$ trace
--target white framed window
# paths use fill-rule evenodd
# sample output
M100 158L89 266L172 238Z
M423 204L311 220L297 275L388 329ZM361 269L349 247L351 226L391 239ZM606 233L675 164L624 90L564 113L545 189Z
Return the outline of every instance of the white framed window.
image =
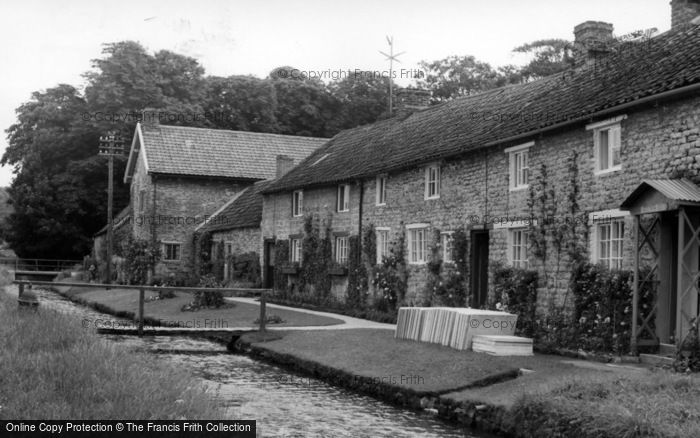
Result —
M602 174L617 171L621 169L621 127L620 122L626 118L626 116L620 116L615 118L592 124L585 128L593 131L594 141L594 150L595 174Z
M302 216L303 212L303 190L297 190L292 193L292 216L297 217Z
M594 254L595 262L599 263L610 269L621 269L623 260L624 224L624 218L615 218L594 223Z
M337 199L336 212L345 212L349 211L350 186L350 185L346 184L342 184L338 186L337 195Z
M389 236L390 228L377 227L375 230L376 236L376 259L377 263L382 263L384 257L389 257Z
M509 229L509 261L512 267L528 269L529 265L528 246L529 248L529 231L525 228Z
M180 260L181 254L181 244L177 242L163 242L163 260L168 261L176 261Z
M381 206L386 205L386 184L387 178L385 175L381 175L376 178L376 205Z
M442 261L445 263L450 263L454 262L453 257L453 232L441 232L442 256Z
M509 156L509 186L510 190L518 190L527 188L529 183L529 149L535 142L530 142L525 144L505 149L505 151Z
M407 226L409 264L422 264L426 262L427 258L427 242L428 224L416 224Z
M346 264L348 260L348 236L335 236L335 246L334 257L336 262L342 265Z
M440 179L441 181L440 172L440 168L439 164L433 164L425 167L425 199L436 199L440 197Z
M301 238L291 238L290 241L290 261L294 263L294 262L301 263Z

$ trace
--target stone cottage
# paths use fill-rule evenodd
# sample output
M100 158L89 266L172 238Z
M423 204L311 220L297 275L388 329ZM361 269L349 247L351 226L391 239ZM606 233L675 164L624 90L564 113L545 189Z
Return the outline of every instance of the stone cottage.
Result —
M258 181L275 178L279 156L287 157L288 166L301 161L328 139L319 138L162 125L157 122L158 117L143 117L149 122L139 123L135 130L124 179L130 186L131 233L135 238L158 242L162 247L162 259L156 270L157 274L191 271L193 264L193 231L223 205Z
M538 300L560 302L567 283L570 252L558 250L551 234L552 224L560 224L578 251L592 261L610 268L632 269L638 259L634 242L638 232L636 215L645 212L645 202L652 198L671 207L697 200L700 163L700 27L698 2L673 0L673 29L645 41L614 40L612 24L588 21L576 27L577 68L532 82L500 88L429 107L426 93L414 92L402 97L403 107L394 118L339 133L286 175L263 189L262 239L266 242L287 241L290 262L303 264L300 253L304 217L313 215L328 223L333 257L337 264L348 264L348 240L371 225L375 229L377 262L387 255L392 242L403 241L408 274L407 303L421 304L425 299L428 264L435 251L447 265L451 263L452 232L462 229L467 233L470 305L478 307L486 303L490 289L489 267L496 263L543 269L547 276ZM660 342L670 342L672 332L682 330L679 320L664 314L697 314L697 290L691 290L686 301L669 298L664 301L678 307L657 315ZM533 250L530 233L543 233L547 256ZM699 263L689 264L687 276L697 279ZM266 245L263 260L271 259L272 246ZM292 272L285 287L299 281ZM698 245L689 244L697 259ZM663 181L672 181L670 191ZM667 272L680 269L674 264ZM700 220L697 212L691 222Z

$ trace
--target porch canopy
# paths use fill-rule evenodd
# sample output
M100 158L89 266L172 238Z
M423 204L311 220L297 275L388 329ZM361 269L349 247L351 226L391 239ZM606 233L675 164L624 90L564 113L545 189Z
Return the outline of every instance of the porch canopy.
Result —
M635 353L638 346L657 346L671 348L680 344L689 331L692 321L698 314L698 283L700 276L700 188L688 179L659 179L643 181L621 204L620 209L629 211L633 215L635 247L631 345Z

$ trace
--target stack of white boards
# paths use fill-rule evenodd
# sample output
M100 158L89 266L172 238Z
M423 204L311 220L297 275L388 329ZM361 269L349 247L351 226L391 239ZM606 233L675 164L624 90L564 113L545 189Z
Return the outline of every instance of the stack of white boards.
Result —
M471 349L472 337L480 334L513 336L518 316L502 312L468 308L436 307L403 307L399 309L395 334L395 338L412 340L439 344L461 350Z
M486 335L477 335L473 337L472 344L473 351L486 353L499 356L529 356L533 355L532 339L514 336Z

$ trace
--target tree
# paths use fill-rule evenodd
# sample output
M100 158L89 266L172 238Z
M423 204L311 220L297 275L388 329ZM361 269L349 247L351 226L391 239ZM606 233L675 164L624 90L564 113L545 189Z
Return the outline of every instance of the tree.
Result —
M270 80L265 80L250 76L231 76L226 78L220 77L208 77L206 81L207 85L204 111L211 114L210 121L216 128L247 131L277 133L279 129L275 115L275 97L274 88Z
M330 91L339 101L341 105L340 124L342 128L349 128L374 122L387 115L387 106L389 90L389 83L391 79L377 76L370 72L357 72L337 81L331 82L329 86Z
M418 64L426 73L425 79L419 81L419 85L432 91L432 98L434 102L439 102L484 91L494 88L498 85L499 75L489 64L477 60L472 56L450 56L443 59L430 62L422 61Z
M558 73L573 67L574 63L573 46L569 41L560 39L547 39L543 40L539 40L516 47L512 52L527 54L533 58L526 65L521 68L519 73L526 82L538 79Z

